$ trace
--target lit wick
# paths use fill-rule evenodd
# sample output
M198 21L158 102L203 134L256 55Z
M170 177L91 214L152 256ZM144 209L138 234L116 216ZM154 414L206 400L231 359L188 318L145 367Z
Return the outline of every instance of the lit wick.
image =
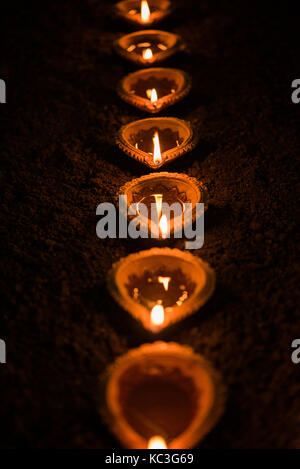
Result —
M162 305L158 304L154 306L151 311L151 317L150 315L151 321L151 323L156 326L162 325L164 322L164 308Z
M142 50L142 56L144 60L151 60L153 58L153 54L151 49L149 48Z
M153 162L156 164L160 164L162 160L160 147L159 136L157 131L156 131L153 138L154 149L153 154Z
M149 99L150 99L152 103L153 103L157 102L158 98L157 92L155 88L151 89L147 89L146 91L146 94L148 98Z
M150 16L150 9L148 5L147 0L142 0L141 3L141 20L144 24L145 23L149 22Z
M167 446L165 441L162 437L158 436L154 436L149 440L148 445L148 449L167 449Z
M155 102L159 99L158 98L157 94L156 89L152 89L151 96L151 102Z
M167 235L168 229L168 222L167 217L166 215L162 215L162 205L163 195L161 194L154 194L155 202L156 206L157 216L159 220L159 227L161 234L162 238L165 239ZM168 287L170 279L169 277L163 278L165 277L159 277L159 282L164 284L165 290L168 290ZM160 279L166 279L165 281ZM155 160L154 158L154 162L156 162Z

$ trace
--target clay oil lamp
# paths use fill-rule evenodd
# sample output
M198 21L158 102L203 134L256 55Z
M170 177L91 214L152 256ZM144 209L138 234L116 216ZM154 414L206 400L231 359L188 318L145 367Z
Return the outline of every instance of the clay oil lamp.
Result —
M198 138L196 132L187 121L171 117L167 117L144 119L132 122L122 127L119 131L116 137L116 142L120 149L131 157L144 164L152 169L157 169L192 150L196 146Z
M168 0L124 0L116 3L114 10L116 15L137 26L147 27L159 22L168 15L170 14L171 10L171 2Z
M162 61L169 57L179 50L182 46L180 37L177 35L169 32L157 30L144 30L136 32L121 37L113 44L118 54L125 58L138 64L138 65L149 66Z
M167 326L180 320L196 311L207 302L215 288L215 273L206 262L186 251L167 248L153 248L148 250L138 252L123 258L112 266L107 278L107 285L111 294L118 303L122 307L136 319L141 322L144 328L154 333L159 332Z
M106 378L106 407L104 414L112 431L126 449L188 449L193 447L214 427L224 411L226 392L219 375L204 357L194 352L191 348L174 343L157 342L150 344L145 344L137 349L132 350L118 359L110 369Z
M166 108L176 103L185 97L191 89L191 81L188 75L181 70L169 68L151 68L137 71L126 76L120 83L118 87L118 93L123 100L136 107L144 111L152 113L157 113Z
M118 199L120 195L126 196L127 207L127 211L131 204L137 204L137 209L142 202L147 208L148 219L144 223L148 225L148 233L151 233L152 238L165 239L166 235L173 237L178 231L182 238L184 220L193 223L196 219L196 204L203 203L206 210L207 190L203 183L194 178L181 173L159 172L161 173L153 173L130 181L119 189ZM164 201L170 206L176 203L181 207L181 215L176 217L172 211L170 214L169 226L165 228L162 208ZM184 218L185 204L192 204L192 209L190 219ZM155 218L158 225L153 230L153 218L151 221L151 215L153 208L156 208Z

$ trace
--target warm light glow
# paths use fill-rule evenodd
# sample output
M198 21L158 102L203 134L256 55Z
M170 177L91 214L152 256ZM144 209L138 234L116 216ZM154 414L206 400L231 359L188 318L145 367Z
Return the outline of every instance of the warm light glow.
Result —
M147 0L142 0L141 3L141 19L143 23L147 23L149 21L150 17L150 10L148 5Z
M162 160L160 146L159 137L158 132L155 132L153 139L154 148L153 155L153 162L156 164L160 164Z
M158 304L154 306L151 311L151 320L152 324L158 326L163 324L164 320L164 307L161 305Z
M151 60L153 57L152 50L150 48L146 48L148 49L143 50L142 55L143 59L146 60Z
M163 44L158 44L157 47L162 50L164 51L167 50L167 46Z
M161 220L160 218L159 226L161 233L163 239L165 239L168 231L167 218L167 216L166 215L162 215Z
M151 102L156 102L158 99L157 93L155 88L153 89L148 89L146 90L146 94L149 100L150 98Z
M148 443L148 449L167 449L167 446L165 441L162 437L158 436L155 436L151 438Z
M165 277L159 276L158 278L158 282L162 284L163 284L165 291L168 291L169 283L171 279L171 277Z
M152 88L151 95L151 102L156 102L158 99L157 93L155 87L153 90Z
M132 52L135 48L136 50L136 45L135 44L131 44L127 49L128 52Z

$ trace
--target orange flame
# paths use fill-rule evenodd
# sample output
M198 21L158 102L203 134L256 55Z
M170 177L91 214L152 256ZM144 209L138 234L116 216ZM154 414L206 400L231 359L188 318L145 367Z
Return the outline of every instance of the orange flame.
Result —
M141 20L144 24L145 23L149 22L150 16L150 10L149 6L147 2L147 0L142 0L141 3Z
M167 217L166 215L162 215L160 219L159 226L161 233L163 239L165 239L167 235L168 230Z
M153 90L152 88L151 95L151 102L156 102L158 99L157 93L155 87Z
M151 60L153 58L153 54L151 49L149 48L145 49L144 49L142 53L142 56L144 60Z
M161 305L158 304L154 306L151 311L151 316L150 316L152 324L156 326L162 325L164 322L164 307Z
M148 449L167 449L167 445L165 441L162 437L158 436L154 436L149 440L148 445Z
M160 164L162 160L160 146L159 137L158 132L155 132L153 139L154 148L153 157L153 162L156 164Z
M146 90L146 94L148 98L149 99L150 99L152 103L157 101L158 99L158 97L156 89L155 88L153 89L148 89Z

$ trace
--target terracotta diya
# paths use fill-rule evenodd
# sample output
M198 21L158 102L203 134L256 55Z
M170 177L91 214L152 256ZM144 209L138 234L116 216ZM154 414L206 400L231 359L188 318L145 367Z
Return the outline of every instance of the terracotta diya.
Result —
M169 68L149 68L151 69L140 70L130 74L123 78L117 89L118 93L123 100L136 107L147 112L153 113L157 113L166 108L176 103L185 97L189 92L191 88L191 81L188 75L181 70Z
M157 23L170 14L171 8L171 2L168 0L124 0L117 3L114 8L115 13L120 17L131 23L136 25L140 25L144 27L150 26Z
M116 142L120 149L133 158L149 167L153 169L157 169L190 151L196 146L198 140L198 136L190 124L186 121L171 117L163 117L153 118L144 119L132 122L122 127L119 131L116 137Z
M180 37L177 35L169 32L157 30L143 30L123 36L117 40L114 44L115 49L119 55L140 65L149 66L153 64L164 60L172 55L179 50L182 46Z
M139 212L139 204L143 203L147 208L147 219L144 223L148 225L148 231L154 238L165 239L166 235L178 237L182 238L183 228L183 222L193 223L196 219L197 214L196 209L196 204L201 203L205 203L204 208L207 209L207 190L204 184L196 179L180 173L159 172L161 173L152 173L130 181L120 188L118 195L126 196L127 210L131 204L137 204L137 211ZM164 232L165 226L163 208L164 202L170 206L177 204L180 211L177 217L175 213L171 212L170 216L169 225ZM153 218L151 214L153 210L156 211L157 226L153 229ZM192 210L188 218L185 212L186 204L191 204Z
M154 248L152 249L138 252L123 258L113 265L107 277L107 285L111 294L121 307L143 324L144 328L154 332L159 332L167 326L180 320L196 311L208 301L215 288L215 273L207 263L186 251L167 248Z
M163 448L168 449L188 449L196 445L215 425L221 416L225 406L225 389L221 382L219 375L204 357L194 352L191 348L174 343L156 342L152 344L146 344L129 352L118 359L109 371L106 388L106 413L112 431L124 447L131 449Z

